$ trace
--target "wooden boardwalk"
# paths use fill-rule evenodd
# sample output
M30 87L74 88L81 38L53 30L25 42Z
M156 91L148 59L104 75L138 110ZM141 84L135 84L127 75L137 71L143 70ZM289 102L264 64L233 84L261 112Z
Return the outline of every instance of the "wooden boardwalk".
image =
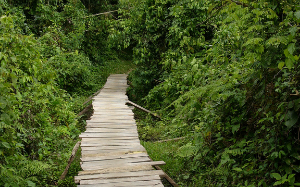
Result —
M80 184L81 187L128 187L145 186L150 187L152 186L159 187L163 186L161 179L164 175L163 170L155 170L152 166L166 164L162 161L152 161L149 157L145 149L140 143L134 118L134 115L130 107L125 104L128 99L126 95L127 81L127 75L123 74L114 74L109 77L105 85L99 94L94 97L93 105L94 113L91 119L87 121L86 131L80 135L82 155L81 158L81 167L83 171L79 172L78 176L75 176L75 182Z

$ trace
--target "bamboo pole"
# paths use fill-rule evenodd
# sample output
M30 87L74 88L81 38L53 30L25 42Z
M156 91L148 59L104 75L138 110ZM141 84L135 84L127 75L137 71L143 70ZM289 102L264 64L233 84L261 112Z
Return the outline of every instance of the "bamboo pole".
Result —
M162 170L164 173L164 177L167 181L168 180L169 183L173 185L171 186L178 187L180 186L170 177L157 165L153 166L158 170ZM148 158L152 161L153 161L150 157Z
M156 141L154 142L162 142L175 141L187 138L185 137L181 137L177 138L169 139Z
M161 117L155 113L152 112L134 103L130 101L126 101L126 104L129 104L145 112L152 114L152 115L161 119Z
M70 157L68 161L68 163L66 167L59 180L64 180L70 167L70 166L74 159L77 151L80 145L81 141L78 141L75 145L73 149Z

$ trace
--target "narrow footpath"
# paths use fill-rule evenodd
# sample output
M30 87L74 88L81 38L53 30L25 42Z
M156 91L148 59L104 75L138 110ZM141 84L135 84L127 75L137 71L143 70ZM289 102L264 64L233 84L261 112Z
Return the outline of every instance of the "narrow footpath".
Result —
M134 119L134 115L130 107L125 104L128 99L126 95L127 81L127 74L114 74L109 77L105 85L99 94L94 97L93 104L94 113L90 120L87 121L86 131L80 135L81 140L81 167L83 171L79 172L78 176L75 176L75 181L81 187L126 187L147 186L164 187L160 179L166 174L161 170L155 170L153 166L166 164L162 161L152 161L149 157L145 149L140 143L138 136L137 127Z

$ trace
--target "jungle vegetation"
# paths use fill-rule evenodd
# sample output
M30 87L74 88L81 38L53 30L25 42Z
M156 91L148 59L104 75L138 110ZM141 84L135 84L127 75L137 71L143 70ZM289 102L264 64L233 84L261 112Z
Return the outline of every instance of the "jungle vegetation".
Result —
M0 0L0 7L0 136L0 186L43 186L75 186L74 177L80 169L79 160L72 165L65 180L59 181L60 176L66 166L73 147L78 140L78 136L84 128L84 117L76 115L86 106L83 106L85 99L101 88L110 73L125 73L133 66L128 61L126 54L120 59L113 50L109 50L107 46L107 26L114 15L107 15L91 16L96 13L103 12L113 9L117 9L116 2L103 0L94 2L74 0L28 0L24 1L14 0Z
M166 160L167 164L163 169L183 186L300 186L300 180L300 123L299 119L300 111L300 87L299 46L300 2L296 0L147 0L140 1L123 0L120 4L120 18L110 35L120 47L132 48L134 61L139 67L129 75L133 86L129 92L131 99L162 116L162 120L148 116L140 116L139 128L144 144L153 157ZM186 137L178 142L154 143L150 142L177 137Z
M133 61L136 67L129 75L130 86L128 93L131 100L159 114L163 119L156 118L136 111L140 137L152 158L166 161L165 171L182 186L300 186L300 87L299 46L300 2L296 0L106 0L28 0L24 1L12 0L0 0L0 45L0 133L0 186L74 186L73 177L80 168L75 162L65 181L58 180L79 134L84 128L84 123L76 114L82 109L85 98L101 88L110 72L127 72L133 65L126 61ZM179 137L185 137L179 141L159 143L154 141ZM97 14L116 10L114 13Z

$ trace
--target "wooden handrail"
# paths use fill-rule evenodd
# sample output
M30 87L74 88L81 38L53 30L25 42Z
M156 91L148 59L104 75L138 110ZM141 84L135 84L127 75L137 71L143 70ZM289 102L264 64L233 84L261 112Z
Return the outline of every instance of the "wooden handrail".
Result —
M161 119L161 117L157 114L150 111L134 103L130 101L126 101L126 104L129 104L145 112L152 114L152 115Z
M59 180L64 180L70 167L70 166L74 159L77 151L80 145L81 141L78 141L75 145L73 149L70 157L68 161L68 163L66 167Z

